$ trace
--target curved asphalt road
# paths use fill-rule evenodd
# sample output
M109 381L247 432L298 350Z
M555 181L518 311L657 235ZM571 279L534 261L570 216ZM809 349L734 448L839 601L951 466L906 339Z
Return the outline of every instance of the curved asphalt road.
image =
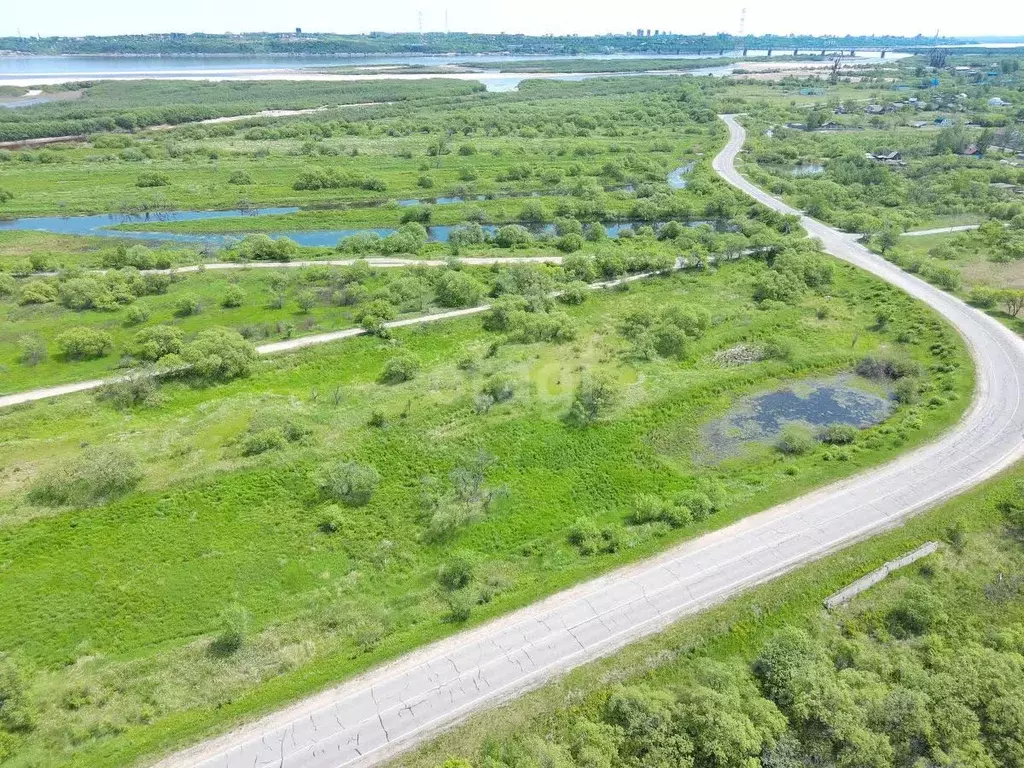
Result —
M975 403L959 425L936 442L905 455L884 466L745 519L653 558L578 586L482 626L434 644L230 733L164 760L160 767L249 768L265 766L328 768L375 765L478 710L514 696L580 664L606 654L738 592L900 522L904 518L968 488L1014 462L1024 454L1024 412L1019 372L1024 371L1024 344L1002 325L868 252L850 237L805 217L802 224L835 256L872 272L930 304L954 324L967 340L976 359L978 378ZM733 159L743 145L744 131L732 117L725 116L732 138L713 164L728 182L770 207L790 214L796 212L745 181L733 167Z

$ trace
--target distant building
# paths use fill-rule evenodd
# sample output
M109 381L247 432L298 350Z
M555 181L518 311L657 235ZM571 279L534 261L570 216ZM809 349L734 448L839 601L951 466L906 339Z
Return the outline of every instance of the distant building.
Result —
M902 160L901 152L896 151L885 153L865 153L866 158L889 165L903 165L907 164Z
M295 34L298 35L302 35L302 28L300 27L296 27L295 30Z
M995 107L999 107L1010 106L1010 103L1004 101L998 97L992 97L987 102L989 106Z

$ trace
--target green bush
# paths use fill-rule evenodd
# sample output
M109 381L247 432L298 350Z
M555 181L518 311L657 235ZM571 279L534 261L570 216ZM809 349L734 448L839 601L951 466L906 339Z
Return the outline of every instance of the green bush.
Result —
M298 254L298 245L292 240L285 237L273 238L264 234L247 235L234 249L232 253L237 258L243 260L271 261L288 262Z
M438 279L435 285L435 293L438 304L448 308L462 308L476 306L480 302L484 292L483 285L473 277L464 272L452 270L445 270Z
M175 299L173 311L176 317L186 317L195 315L201 313L201 304L199 298L193 294L185 294Z
M241 443L241 451L243 456L252 456L261 454L271 450L282 449L286 444L285 437L279 429L265 429L258 432L249 433L244 436Z
M103 385L97 392L97 400L108 402L117 410L126 410L137 406L153 404L158 400L157 383L154 376L143 374L127 376L115 379Z
M147 172L139 175L135 184L135 186L142 188L149 188L166 186L170 185L170 180L166 175L154 172Z
M465 556L455 555L440 565L437 572L437 580L444 589L451 591L462 589L469 585L473 578L473 569L472 564Z
M350 506L363 506L369 502L380 481L380 475L373 467L352 461L338 461L323 466L316 472L315 479L317 486L324 495Z
M616 388L612 380L602 373L587 373L583 377L574 391L573 399L568 418L570 422L581 426L591 424L607 412L614 405L616 398Z
M0 653L0 761L4 761L13 754L4 754L3 732L13 734L32 731L36 724L36 713L28 696L28 686L25 675L12 657L5 653Z
M132 453L117 447L95 448L86 448L79 456L64 461L40 477L30 489L28 497L32 503L51 507L72 505L81 506L103 502L124 494L134 488L143 479L143 473Z
M830 445L845 445L853 443L856 439L858 430L854 426L846 424L833 424L824 428L819 435L819 439L824 443Z
M590 292L587 284L581 281L573 281L565 285L558 297L561 302L568 305L579 305L585 302Z
M235 284L230 284L225 290L221 298L221 306L225 308L237 308L243 304L245 297L245 292L241 287Z
M58 297L58 289L53 283L45 280L35 279L24 283L19 294L19 304L23 305L32 304L41 304L55 302Z
M257 357L255 348L236 331L222 328L210 328L200 332L194 341L183 346L180 358L180 362L191 367L182 374L205 381L227 381L248 375ZM167 367L175 367L179 362L178 356L168 355L160 361Z
M244 170L236 170L228 177L228 183L234 185L253 185L253 180L250 174Z
M816 445L812 432L805 426L797 424L790 424L784 427L775 444L776 449L781 453L788 455L803 455L812 451Z
M113 340L110 334L106 332L89 328L80 327L70 329L58 335L55 340L58 347L67 359L76 360L95 359L106 355L113 349Z
M906 377L918 376L920 372L920 367L917 362L909 358L883 355L867 355L857 363L855 371L866 378L898 380Z
M140 305L132 305L127 308L124 320L124 324L128 326L134 326L139 325L145 322L149 319L149 310Z
M183 335L181 330L175 327L166 325L154 325L137 332L133 340L136 356L141 359L149 361L156 361L169 354L179 354L183 346Z
M243 646L251 624L251 616L245 608L239 605L231 605L220 614L220 630L210 646L210 650L217 656L228 656L234 654Z
M18 358L20 363L31 367L45 361L48 355L48 351L45 342L41 337L33 335L24 335L18 338L19 353Z
M12 276L5 273L0 273L0 297L4 297L13 296L17 291L17 280Z
M977 307L984 309L991 309L995 307L998 300L998 292L993 288L986 286L976 286L971 289L968 300L972 304Z
M379 378L379 381L386 384L396 384L408 381L415 377L419 369L419 362L413 357L407 353L403 353L391 358L386 362Z
M484 394L488 395L494 403L502 403L512 399L515 394L516 385L514 380L511 376L504 374L497 374L489 379L485 384L483 388Z

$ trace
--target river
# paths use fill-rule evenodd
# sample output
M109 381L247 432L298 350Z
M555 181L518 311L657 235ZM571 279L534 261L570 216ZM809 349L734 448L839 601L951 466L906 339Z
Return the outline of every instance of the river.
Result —
M328 81L435 78L477 80L493 91L512 91L525 79L553 79L571 81L609 75L598 73L500 73L501 63L524 60L567 61L583 59L612 61L634 59L686 60L719 58L719 52L702 54L656 55L628 54L573 56L496 54L427 56L265 56L209 55L181 56L0 56L0 85L19 86L50 85L81 80L188 79L219 80L321 80ZM409 65L438 66L458 64L479 68L481 72L365 74L354 73L330 74L311 70L335 66L394 66ZM684 74L728 74L732 68L719 66L686 71L661 71L650 74L673 76ZM860 64L882 60L877 52L858 51L854 58ZM742 51L724 51L726 57L742 57ZM765 56L768 51L748 51L750 57ZM627 72L615 76L634 76L647 73ZM887 54L893 60L902 54Z

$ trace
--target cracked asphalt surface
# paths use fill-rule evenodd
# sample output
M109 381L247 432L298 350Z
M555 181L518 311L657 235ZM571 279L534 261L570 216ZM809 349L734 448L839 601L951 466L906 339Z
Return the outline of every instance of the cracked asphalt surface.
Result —
M1018 460L1024 453L1024 412L1019 374L1024 368L1024 344L1008 329L953 297L902 271L863 248L853 238L803 216L802 225L835 256L873 273L931 305L959 329L974 354L978 376L975 402L960 423L938 440L878 468L818 490L671 549L655 558L615 571L483 625L418 650L363 675L162 761L159 768L249 768L265 766L324 768L376 765L484 708L499 703L737 593L899 523L908 516L969 488ZM744 130L732 116L723 116L732 138L714 161L715 170L728 182L777 211L798 213L743 179L732 164L744 141Z

